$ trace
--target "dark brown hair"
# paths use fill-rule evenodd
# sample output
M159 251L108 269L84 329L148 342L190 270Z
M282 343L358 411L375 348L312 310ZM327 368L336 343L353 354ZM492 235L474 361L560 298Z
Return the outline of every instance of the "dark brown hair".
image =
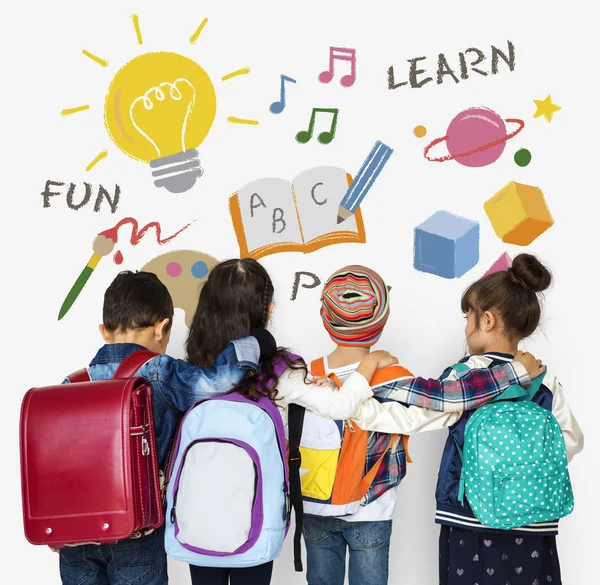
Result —
M202 289L197 307L187 339L186 349L188 362L205 367L213 364L219 355L233 340L249 336L253 329L267 327L269 308L273 299L274 289L271 279L263 266L255 260L247 258L229 260L219 264L212 269L207 280ZM274 355L262 363L260 378L250 373L233 389L255 401L263 394L274 400L277 395L276 386L279 379L274 370L274 364L278 359L293 369L303 369L307 375L305 362L301 361L293 361L285 348L279 348Z
M464 293L461 302L461 309L465 314L470 310L475 311L477 324L485 311L491 310L496 311L501 319L508 334L514 336L518 335L521 339L529 336L537 329L540 320L541 312L540 302L537 294L547 289L550 285L552 277L548 269L535 257L529 254L520 254L514 258L512 266L506 271L502 271L491 274L473 283Z
M129 330L150 327L166 319L170 319L164 331L169 331L172 325L174 309L171 295L166 287L154 273L142 272L123 271L117 275L104 294L103 315L103 323L108 332L123 332Z

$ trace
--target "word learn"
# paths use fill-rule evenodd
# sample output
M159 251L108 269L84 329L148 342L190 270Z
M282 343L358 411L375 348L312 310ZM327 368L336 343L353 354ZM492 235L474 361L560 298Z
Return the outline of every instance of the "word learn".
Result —
M487 57L483 51L477 48L470 48L458 53L458 58L449 62L444 53L439 54L437 60L436 80L437 84L442 84L447 78L451 78L455 83L469 79L469 75L476 74L481 76L496 75L500 70L500 61L504 62L503 69L507 68L511 73L515 68L515 54L514 43L507 41L508 47L506 53L491 45L491 67L486 63ZM424 56L406 60L409 62L408 80L400 81L395 72L393 65L388 68L388 89L396 89L408 85L412 88L420 88L434 80L431 75L427 75L428 69L425 62L428 58Z

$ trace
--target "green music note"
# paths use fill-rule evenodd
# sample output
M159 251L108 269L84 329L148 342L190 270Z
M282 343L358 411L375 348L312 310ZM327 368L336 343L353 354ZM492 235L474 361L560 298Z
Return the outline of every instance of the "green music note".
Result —
M296 141L302 144L306 143L311 139L313 135L316 116L317 113L328 113L333 115L329 131L324 131L318 134L317 140L322 144L327 144L331 143L335 135L339 110L338 108L313 108L308 129L301 131L296 134Z

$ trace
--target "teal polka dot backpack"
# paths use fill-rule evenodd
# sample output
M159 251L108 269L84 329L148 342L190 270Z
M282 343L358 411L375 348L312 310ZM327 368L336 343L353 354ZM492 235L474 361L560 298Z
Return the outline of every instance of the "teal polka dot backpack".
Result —
M465 495L476 518L485 526L507 530L526 526L535 523L554 521L571 513L574 507L574 499L568 470L565 443L559 424L550 411L531 401L542 385L544 373L533 380L528 390L514 384L493 401L478 409L470 418L465 428L464 441L464 453L457 444L463 463L458 499L464 504ZM457 364L452 368L459 372L470 369L464 364Z

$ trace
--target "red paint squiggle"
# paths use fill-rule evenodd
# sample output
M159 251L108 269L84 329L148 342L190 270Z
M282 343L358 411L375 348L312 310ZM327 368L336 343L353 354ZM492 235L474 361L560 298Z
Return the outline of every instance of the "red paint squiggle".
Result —
M111 240L116 244L118 241L118 231L123 225L130 224L132 225L132 231L130 241L130 243L134 246L138 244L150 228L155 228L157 243L161 245L170 241L190 226L193 222L188 224L172 235L164 239L161 239L161 225L157 222L152 222L139 229L139 224L134 218L128 217L117 223L114 227L104 231L99 234Z

